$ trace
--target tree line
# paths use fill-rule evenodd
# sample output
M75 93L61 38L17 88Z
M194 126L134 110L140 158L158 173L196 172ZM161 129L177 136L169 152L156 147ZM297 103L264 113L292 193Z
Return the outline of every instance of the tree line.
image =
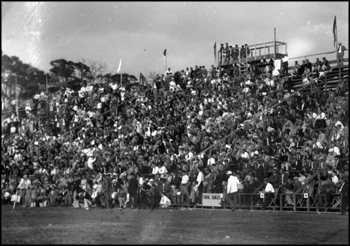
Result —
M66 87L76 91L80 89L82 85L93 83L108 83L113 82L120 83L121 78L120 74L109 72L107 72L107 66L104 62L88 61L85 59L75 62L64 59L58 59L50 62L51 68L49 74L35 67L20 60L20 58L16 56L9 56L2 53L2 74L1 78L3 86L2 87L2 97L13 98L15 81L17 82L17 86L21 88L20 93L16 96L20 99L24 100L32 98L35 94L40 93L41 90L45 90L47 85L49 92L55 92L64 87ZM133 75L122 73L122 80L123 84L127 84L138 79ZM7 90L6 87L11 89Z

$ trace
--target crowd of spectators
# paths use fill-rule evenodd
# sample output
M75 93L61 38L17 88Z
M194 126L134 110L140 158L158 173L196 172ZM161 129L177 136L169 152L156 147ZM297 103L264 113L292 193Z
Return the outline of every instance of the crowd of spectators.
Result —
M223 203L226 203L226 187L230 172L235 173L242 184L241 191L248 193L264 190L266 180L276 189L286 193L296 191L310 179L315 171L322 169L322 176L325 181L329 175L338 189L347 177L349 149L348 137L349 123L348 100L348 81L343 82L341 90L325 91L315 89L316 85L310 84L310 91L294 91L289 76L273 76L270 70L257 73L251 71L244 75L238 75L230 71L226 72L213 66L208 71L203 65L173 73L170 68L162 75L157 74L152 84L146 83L129 87L112 82L90 85L84 84L77 93L65 87L59 92L55 101L43 92L33 100L34 109L40 108L44 103L49 105L48 119L49 127L43 124L28 106L26 119L14 115L2 124L2 159L1 163L2 185L2 200L8 202L13 194L21 195L20 204L27 208L39 206L68 206L89 208L94 206L105 207L157 207L161 201L161 206L201 204L202 193L223 193ZM289 196L288 203L294 203Z

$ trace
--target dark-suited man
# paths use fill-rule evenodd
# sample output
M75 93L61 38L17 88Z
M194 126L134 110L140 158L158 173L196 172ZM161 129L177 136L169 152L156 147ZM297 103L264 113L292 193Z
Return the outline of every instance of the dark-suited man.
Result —
M341 197L341 214L344 215L345 215L346 207L348 207L349 199L349 191L348 187L349 183L348 171L347 169L344 173L344 174L341 179L341 180L343 183L340 189Z
M264 177L264 173L263 160L259 160L257 164L256 172L256 176L258 179L258 185L262 184L265 176Z
M130 175L131 177L129 181L128 194L129 192L130 198L131 208L133 209L135 206L135 199L137 194L138 188L138 180L136 178L134 173L131 173Z
M281 169L281 186L280 184L281 192L283 193L285 188L288 184L288 182L289 172L285 169Z
M335 161L334 168L338 170L339 171L343 169L344 169L344 168L346 164L346 160L342 159L340 159L341 156L340 155L336 155L335 157Z
M278 174L278 170L277 167L275 167L274 166L273 171L272 175L269 178L269 182L272 184L275 189L279 187L281 182L281 177L279 173Z

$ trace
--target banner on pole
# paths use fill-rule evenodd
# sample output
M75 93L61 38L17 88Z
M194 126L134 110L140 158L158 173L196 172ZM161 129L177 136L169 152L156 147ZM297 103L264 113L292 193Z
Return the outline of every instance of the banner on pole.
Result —
M121 71L122 59L120 59L120 61L117 72L118 73Z

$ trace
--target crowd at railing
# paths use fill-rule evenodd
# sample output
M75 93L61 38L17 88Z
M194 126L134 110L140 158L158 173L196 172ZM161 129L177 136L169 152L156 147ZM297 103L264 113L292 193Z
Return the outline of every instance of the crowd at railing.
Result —
M151 207L175 205L202 205L202 193L222 193L223 201L234 208L237 198L230 193L237 194L238 190L247 193L265 191L263 209L270 203L276 190L284 193L295 192L311 178L315 172L322 170L322 183L316 185L319 194L332 194L348 186L348 158L349 154L348 133L348 90L303 92L294 91L287 76L273 76L270 70L257 74L252 71L243 76L224 71L213 66L209 70L198 66L194 69L172 73L170 68L165 74L157 75L152 84L142 84L129 89L112 81L102 84L84 85L77 93L64 87L54 104L44 93L34 98L34 108L40 108L40 104L50 103L49 112L50 128L46 129L40 120L27 107L27 117L23 120L14 115L2 124L2 202L18 202L26 208L42 206L68 206L89 208L94 206L103 207ZM234 175L238 181L232 184ZM311 82L304 86L314 86Z

